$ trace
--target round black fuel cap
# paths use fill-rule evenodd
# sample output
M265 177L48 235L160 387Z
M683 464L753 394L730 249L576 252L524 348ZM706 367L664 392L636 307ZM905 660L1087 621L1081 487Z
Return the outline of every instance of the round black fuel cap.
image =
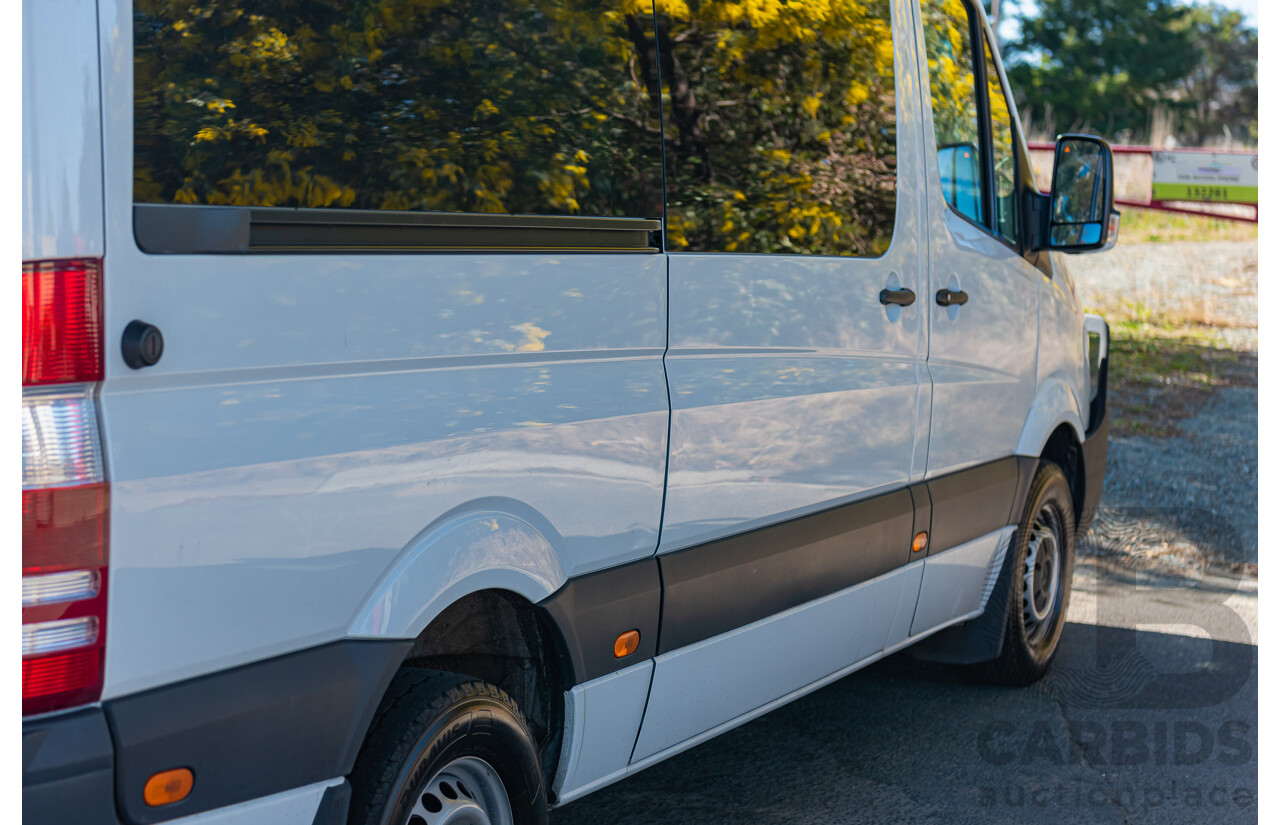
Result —
M153 325L139 320L133 320L126 326L122 338L122 355L127 365L135 370L153 365L159 361L163 351L164 342L160 330Z

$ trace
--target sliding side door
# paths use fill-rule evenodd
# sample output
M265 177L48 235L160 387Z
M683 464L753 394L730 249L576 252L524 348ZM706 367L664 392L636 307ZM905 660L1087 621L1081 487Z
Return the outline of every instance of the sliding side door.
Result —
M922 468L929 401L920 384L921 292L917 136L911 61L893 46L904 6L884 0L817 13L807 4L780 5L762 19L726 18L709 5L681 17L658 13L657 43L666 91L670 345L666 362L673 411L667 493L659 552L664 585L663 622L650 699L632 764L737 718L882 650L903 614L908 625L916 594L908 574L914 503L907 484Z

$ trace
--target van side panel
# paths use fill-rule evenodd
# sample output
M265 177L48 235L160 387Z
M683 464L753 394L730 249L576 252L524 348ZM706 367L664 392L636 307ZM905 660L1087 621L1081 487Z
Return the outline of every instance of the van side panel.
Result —
M1039 455L1053 429L1064 420L1070 422L1083 443L1085 429L1093 426L1089 419L1089 372L1084 329L1084 313L1078 293L1061 254L1050 255L1054 277L1043 281L1040 290L1040 315L1037 371L1040 383L1037 400L1048 395L1047 390L1055 385L1052 426L1044 427L1035 451L1024 454ZM1030 417L1023 431L1024 443L1019 443L1019 452L1032 447L1033 440L1028 439L1034 429ZM1045 410L1033 410L1033 416L1039 411L1046 424L1050 422Z
M341 638L351 633L400 635L420 629L464 589L494 585L542 599L566 578L651 555L657 545L669 414L662 357L666 342L666 265L661 254L337 254L147 255L137 248L132 223L132 30L128 4L104 0L105 140L110 266L105 280L107 359L101 404L112 489L111 582L105 699ZM164 355L154 367L131 371L119 356L119 333L134 318L156 325L165 337ZM451 539L440 547L422 546L434 528L461 518L484 552L468 553L454 545L458 530L438 530ZM434 580L431 593L392 582L393 568ZM532 569L550 571L539 578L511 574ZM424 577L421 556L436 565Z
M916 584L904 568L710 639L659 656L655 661L655 675L644 720L632 759L636 762L749 712L869 656L883 651L904 596L914 603L915 593L904 593L904 586Z
M24 0L22 7L22 259L102 255L104 251L101 121L98 57L98 25L94 0Z
M922 271L916 74L912 65L910 13L901 2L892 4L897 127L896 216L892 240L885 254L875 258L783 254L683 253L670 255L670 350L667 361L672 410L670 470L660 553L667 553L905 486L924 458L913 467L915 449L924 448L915 417L929 414L927 401L918 390L926 282ZM913 290L918 300L906 307L883 305L879 295L885 288Z
M539 523L567 577L646 556L656 547L668 416L661 360L663 267L660 256L599 256L546 261L526 256L489 259L387 257L150 257L117 245L108 286L107 330L119 330L137 315L165 332L166 354L157 366L131 376L114 355L101 396L112 481L112 600L107 662L108 695L341 637L377 583L402 552L427 553L414 539L435 521L469 511L506 513L516 522ZM526 554L542 542L499 530L476 538L501 544L495 556L514 569L548 566ZM463 552L441 560L437 588L477 573L473 557ZM425 622L446 604L395 606Z

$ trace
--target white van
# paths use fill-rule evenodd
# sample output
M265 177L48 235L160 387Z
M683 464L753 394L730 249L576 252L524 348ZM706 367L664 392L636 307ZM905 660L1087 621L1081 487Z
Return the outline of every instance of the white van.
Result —
M981 7L964 0L825 0L762 4L728 0L25 0L23 8L23 804L26 823L525 823L899 650L982 667L998 683L1028 685L1050 667L1068 605L1075 544L1100 499L1106 452L1107 325L1084 311L1062 254L1101 250L1116 240L1110 147L1087 135L1060 138L1051 196L1035 190L1025 144Z

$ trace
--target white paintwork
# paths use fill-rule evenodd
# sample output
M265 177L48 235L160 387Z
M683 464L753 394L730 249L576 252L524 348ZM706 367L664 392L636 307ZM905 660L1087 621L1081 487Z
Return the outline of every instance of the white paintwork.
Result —
M911 479L917 445L928 446L919 431L927 427L927 407L918 390L924 280L921 269L918 98L912 62L910 13L901 1L893 3L898 143L896 230L888 252L879 259L788 255L678 254L670 255L670 349L666 361L672 408L670 467L660 553L829 507ZM879 291L896 283L916 291L918 301L905 309L880 305Z
M1059 423L1066 421L1071 424L1078 440L1082 443L1089 410L1089 378L1083 307L1074 283L1066 267L1061 264L1061 256L1052 256L1054 275L1053 279L1042 279L1040 290L1040 312L1038 360L1039 391L1028 420L1038 416L1046 423L1051 419L1059 419L1044 434L1046 440ZM1065 394L1057 391L1049 406L1045 391L1050 386L1065 387ZM1024 454L1041 455L1037 452Z
M627 771L627 777L644 769L706 742L728 731L747 723L776 709L837 681L929 636L964 620L959 618L923 633L901 641L894 645L851 664L837 671L728 721L652 755L632 762Z
M999 572L1009 540L1016 527L1008 526L935 555L929 556L925 561L922 581L911 630L912 638L958 620L972 618L981 614Z
M560 589L567 578L553 546L535 526L502 511L484 510L453 514L411 542L410 549L389 568L349 628L349 637L413 638L423 631L442 606L446 606L467 594L492 588L515 592L534 604Z
M928 370L934 386L927 477L934 477L1013 454L1029 406L1036 393L1038 294L1044 275L1001 240L954 213L943 199L929 91L927 56L918 48L917 67L921 80L923 118L921 132L925 158L926 234L929 252L929 323ZM970 295L964 306L939 307L931 298L940 288L962 289ZM1016 112L1011 111L1018 147L1025 146ZM917 41L924 42L917 12ZM1008 89L1001 70L1001 83Z
M101 151L98 34L94 0L23 0L21 12L22 38L22 259L101 255L104 251L102 155Z
M914 580L901 568L876 579L837 592L751 624L662 655L655 660L653 684L633 759L639 761L742 715L884 649L905 589Z
M313 825L323 794L327 788L341 784L343 777L272 795L186 817L170 820L167 825Z
M927 477L935 477L1012 454L1035 389L1036 371L1037 283L1044 276L1001 241L952 212L941 197L936 162L929 165L931 218L930 240L931 270L930 297L941 288L962 289L970 295L967 305L942 307L930 300L930 332L928 372L933 384L932 416ZM932 145L932 128L926 130L926 140Z
M1098 356L1099 360L1107 359L1109 352L1109 339L1107 323L1102 316L1091 313L1084 313L1084 328L1086 336L1086 349L1087 347L1087 336L1091 334L1097 334L1100 340Z
M653 670L652 659L574 687L565 694L566 711L565 734L559 768L553 786L559 804L564 804L624 777L636 740L644 712Z
M924 570L925 559L912 562L903 569L903 579L902 598L895 613L886 640L886 649L893 649L907 642L911 635L911 629L918 601Z
M1052 433L1062 424L1069 424L1079 441L1084 442L1084 427L1079 400L1067 377L1060 374L1049 378L1040 387L1029 411L1016 447L1017 455L1040 456ZM1087 416L1087 407L1083 410Z

